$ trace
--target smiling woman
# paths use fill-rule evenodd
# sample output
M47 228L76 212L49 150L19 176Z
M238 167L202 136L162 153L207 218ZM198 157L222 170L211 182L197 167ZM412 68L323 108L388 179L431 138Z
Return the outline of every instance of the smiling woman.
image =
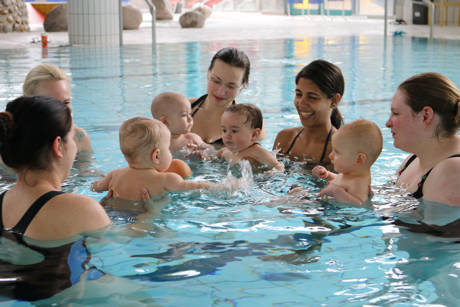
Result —
M343 123L342 117L337 107L344 93L344 79L341 70L335 65L329 62L322 60L317 60L312 62L301 70L296 77L296 86L294 102L297 111L299 115L302 126L298 127L284 129L278 133L274 143L273 149L292 158L301 160L310 161L314 164L319 164L329 166L330 164L329 154L331 151L330 139L333 134Z
M223 48L216 53L212 59L208 71L208 77L207 94L197 99L195 98L190 99L192 108L192 115L194 119L194 123L192 131L200 136L205 142L210 143L222 144L221 117L228 106L236 103L235 99L242 89L248 84L250 69L250 63L249 59L245 53L235 48Z

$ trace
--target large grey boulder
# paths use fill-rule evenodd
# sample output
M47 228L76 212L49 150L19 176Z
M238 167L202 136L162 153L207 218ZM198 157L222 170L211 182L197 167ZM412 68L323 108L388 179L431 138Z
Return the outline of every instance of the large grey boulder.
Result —
M200 28L204 27L205 19L204 15L199 12L195 11L188 11L181 15L179 19L179 22L182 28Z
M212 8L206 5L205 5L200 4L193 8L193 12L194 11L201 13L205 18L206 19L210 17L212 13Z
M66 31L68 30L67 11L67 5L65 4L61 4L52 9L46 16L44 22L43 26L45 31L48 32L55 32Z
M126 30L130 30L139 29L141 23L142 23L143 19L141 11L137 8L130 6L123 6L122 13L123 11L123 29Z
M156 10L156 19L159 20L169 20L173 19L173 13L170 2L169 0L152 0L152 2L155 6Z

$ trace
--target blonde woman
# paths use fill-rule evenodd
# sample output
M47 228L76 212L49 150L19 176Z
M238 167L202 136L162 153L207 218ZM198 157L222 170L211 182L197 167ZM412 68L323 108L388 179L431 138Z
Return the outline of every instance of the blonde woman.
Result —
M28 72L23 85L23 92L24 96L48 96L56 99L60 101L64 104L71 110L71 91L68 76L57 66L50 64L40 64ZM83 129L75 126L75 134L74 139L77 145L78 152L77 153L77 159L82 160L83 156L88 156L92 151L90 140L87 132Z

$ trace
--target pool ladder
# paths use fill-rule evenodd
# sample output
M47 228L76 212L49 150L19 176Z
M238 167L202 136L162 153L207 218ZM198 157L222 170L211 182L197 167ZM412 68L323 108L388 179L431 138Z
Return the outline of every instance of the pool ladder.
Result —
M152 30L151 28L152 36L152 47L156 47L156 8L154 4L153 4L151 0L145 0L146 4L149 6L150 12L152 16L152 26L151 24Z

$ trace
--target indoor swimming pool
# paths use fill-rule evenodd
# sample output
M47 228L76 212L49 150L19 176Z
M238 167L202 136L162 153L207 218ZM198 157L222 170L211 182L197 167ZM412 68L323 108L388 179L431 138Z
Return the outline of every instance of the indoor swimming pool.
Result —
M385 125L390 113L391 98L399 83L417 73L432 71L444 74L460 87L460 41L403 37L352 36L292 39L168 44L159 44L154 51L150 45L132 45L121 48L87 47L82 46L50 48L45 55L40 48L17 50L0 50L0 105L3 110L7 102L21 95L24 76L38 63L51 63L59 66L71 77L73 114L75 123L89 133L94 152L91 168L103 173L127 165L118 144L118 128L124 120L136 116L150 116L150 104L154 96L163 91L175 91L192 98L206 93L206 75L211 56L222 47L232 46L245 50L251 61L250 85L238 96L238 102L253 103L262 108L267 134L260 144L271 150L276 135L281 129L301 124L293 103L296 74L303 66L316 59L325 59L339 66L344 73L346 89L339 107L347 123L359 118L373 119L381 129L384 139L383 152L372 168L374 196L369 206L359 207L291 196L286 193L293 184L299 184L315 195L325 183L312 177L302 163L284 160L287 172L272 176L256 171L252 174L239 166L230 167L222 160L189 161L195 178L221 182L230 175L246 178L246 188L232 193L173 193L161 200L162 212L141 223L136 234L127 231L125 226L136 221L134 212L106 208L115 225L101 238L87 238L85 243L92 256L85 266L87 279L49 298L35 302L24 302L0 296L0 306L60 305L91 306L102 305L149 306L432 306L455 306L460 299L460 248L459 239L412 232L394 223L398 219L414 223L421 220L428 224L445 225L460 219L460 209L439 204L419 203L395 188L391 182L406 153L394 148L392 136ZM90 184L100 177L80 174L74 170L62 189L101 199L104 195L90 191ZM2 238L0 249L0 259L10 259L15 253L32 263L37 258ZM13 183L1 180L0 191L7 189ZM103 277L89 278L95 268ZM4 281L0 273L0 287Z

